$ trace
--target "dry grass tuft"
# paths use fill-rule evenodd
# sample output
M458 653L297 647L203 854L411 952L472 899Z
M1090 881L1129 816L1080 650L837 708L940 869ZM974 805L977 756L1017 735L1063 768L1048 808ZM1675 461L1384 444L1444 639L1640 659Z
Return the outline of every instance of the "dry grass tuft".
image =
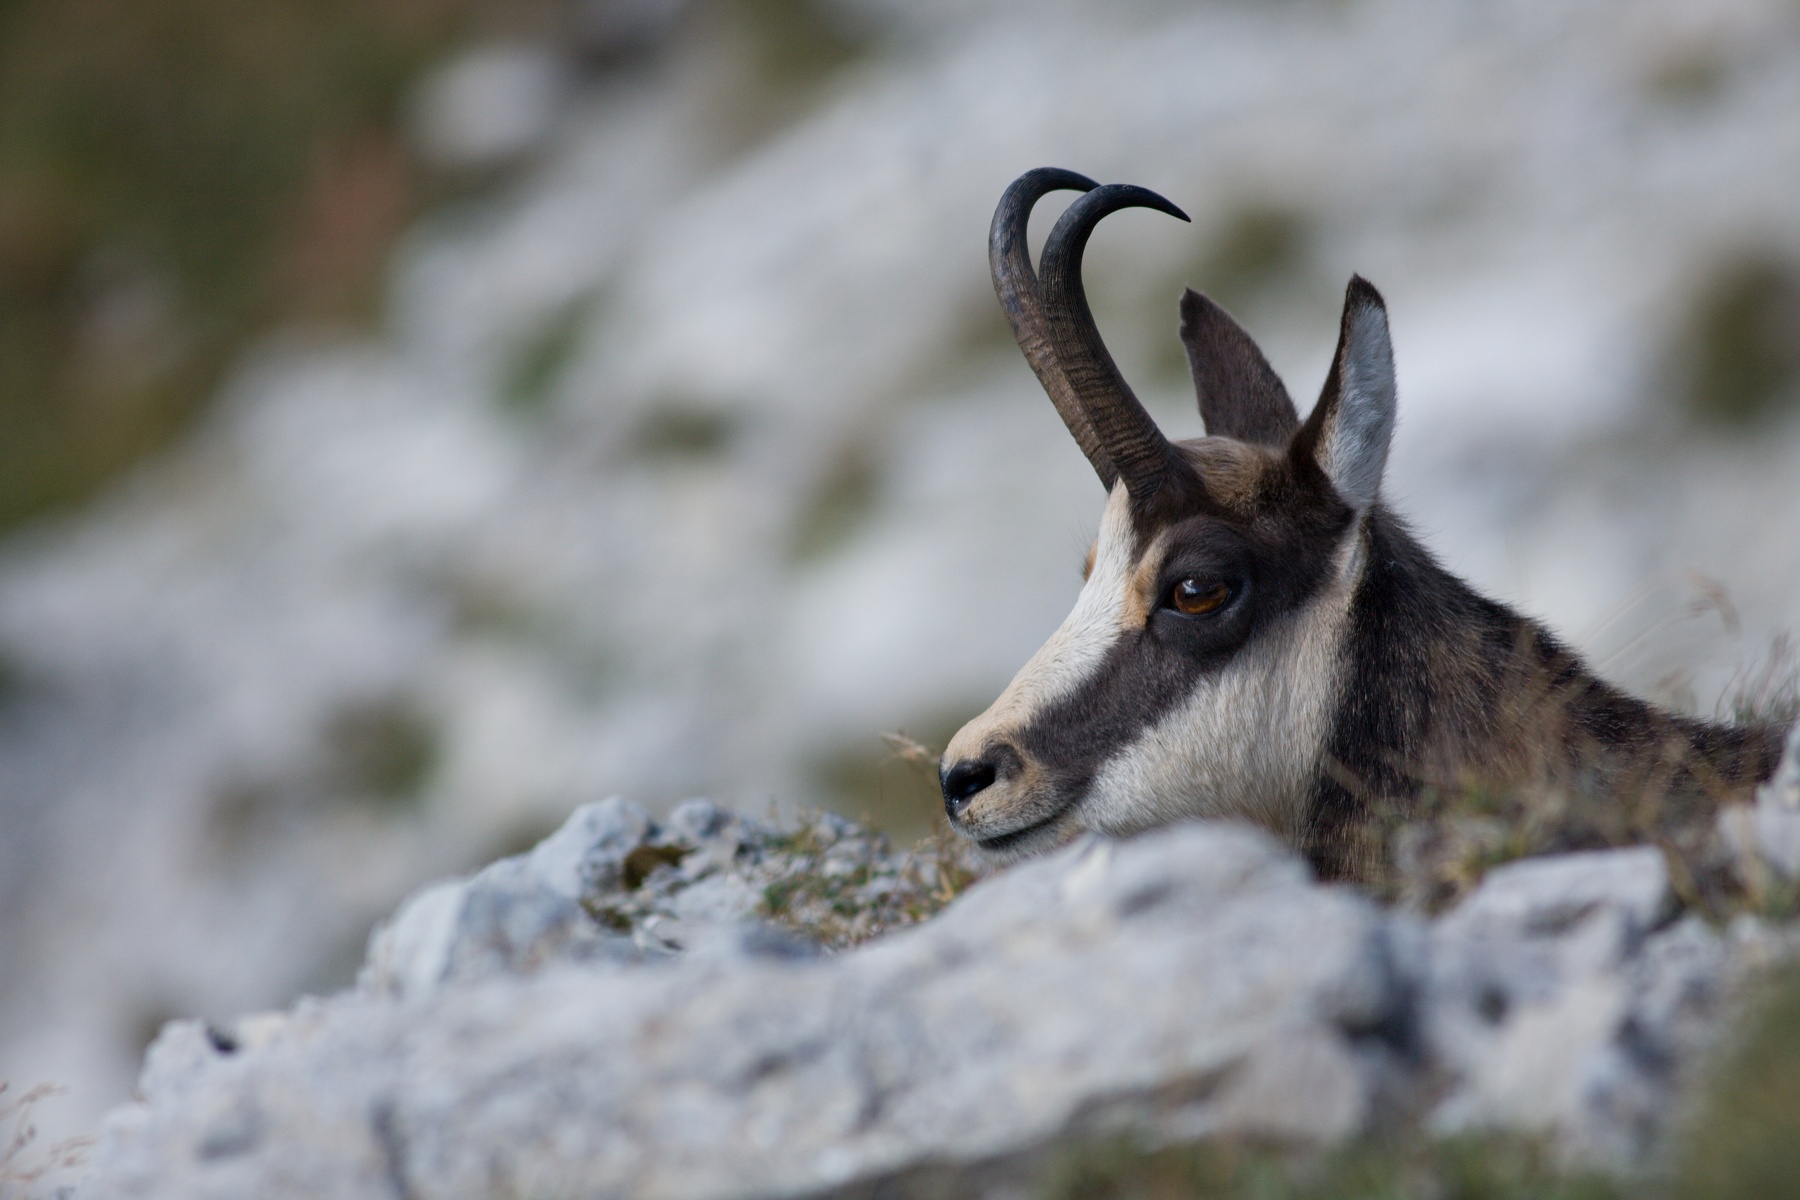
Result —
M28 1194L26 1189L56 1173L78 1167L95 1140L91 1137L73 1137L42 1147L37 1147L37 1131L33 1117L37 1104L65 1090L49 1084L37 1084L15 1099L7 1100L10 1083L0 1080L0 1200L10 1200Z
M1800 719L1800 657L1790 636L1783 634L1774 639L1767 654L1758 663L1739 672L1727 687L1716 709L1718 718L1739 725L1765 724L1786 727Z

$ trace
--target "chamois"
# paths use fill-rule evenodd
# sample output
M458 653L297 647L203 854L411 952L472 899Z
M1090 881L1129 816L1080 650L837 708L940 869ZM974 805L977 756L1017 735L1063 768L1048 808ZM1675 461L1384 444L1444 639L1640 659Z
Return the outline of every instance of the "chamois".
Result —
M988 710L957 732L940 761L940 782L951 825L993 855L1009 859L1052 848L1083 830L1122 835L1187 816L1234 816L1266 825L1304 852L1326 878L1368 878L1386 852L1382 836L1436 790L1558 788L1608 800L1648 788L1706 813L1772 775L1781 754L1780 730L1715 725L1663 711L1602 681L1543 626L1478 593L1438 565L1379 495L1395 419L1396 387L1385 302L1361 276L1349 281L1337 348L1319 399L1305 422L1254 341L1219 305L1189 289L1181 299L1181 329L1207 437L1170 442L1134 396L1099 337L1080 279L1082 251L1098 221L1126 206L1188 218L1157 193L1044 167L1021 176L1003 193L990 230L990 263L995 290L1026 358L1109 494L1075 609ZM1034 203L1055 190L1083 191L1055 224L1034 274L1025 233Z

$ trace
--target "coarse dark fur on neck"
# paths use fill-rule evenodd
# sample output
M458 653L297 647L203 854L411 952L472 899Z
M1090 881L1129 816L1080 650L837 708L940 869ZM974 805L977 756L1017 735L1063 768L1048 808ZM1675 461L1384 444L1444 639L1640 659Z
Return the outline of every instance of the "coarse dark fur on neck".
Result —
M1615 840L1609 831L1653 837L1673 824L1705 819L1719 803L1744 799L1777 769L1784 735L1778 726L1728 726L1673 714L1604 682L1542 625L1480 594L1444 569L1393 514L1377 504L1365 518L1366 569L1352 601L1344 683L1326 755L1309 801L1304 849L1326 877L1366 879L1380 870L1383 835L1395 822L1424 815L1429 803L1477 789L1489 795L1528 792L1557 808L1566 848ZM1580 811L1586 800L1611 806L1610 810Z

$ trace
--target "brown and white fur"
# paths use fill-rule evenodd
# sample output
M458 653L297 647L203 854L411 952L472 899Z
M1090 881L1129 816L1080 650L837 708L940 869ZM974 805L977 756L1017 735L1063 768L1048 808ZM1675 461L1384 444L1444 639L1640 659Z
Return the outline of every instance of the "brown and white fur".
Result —
M1191 290L1181 300L1182 330L1208 437L1163 441L1101 346L1080 287L1079 260L1088 233L1106 213L1135 204L1180 213L1155 194L1045 169L1020 178L1003 199L990 242L997 289L1029 360L1110 491L1083 588L1070 615L989 709L955 735L943 756L940 777L952 826L1005 859L1053 848L1085 829L1118 836L1186 817L1239 817L1264 825L1304 851L1328 877L1366 877L1383 852L1379 832L1433 789L1563 786L1591 791L1652 786L1703 806L1744 794L1777 767L1780 730L1718 726L1664 712L1603 682L1542 626L1479 594L1440 567L1379 498L1397 404L1386 308L1376 289L1358 277L1348 287L1337 350L1320 398L1305 422L1253 341L1221 308ZM1055 188L1083 190L1047 242L1040 281L1024 249L1024 223L1036 198Z

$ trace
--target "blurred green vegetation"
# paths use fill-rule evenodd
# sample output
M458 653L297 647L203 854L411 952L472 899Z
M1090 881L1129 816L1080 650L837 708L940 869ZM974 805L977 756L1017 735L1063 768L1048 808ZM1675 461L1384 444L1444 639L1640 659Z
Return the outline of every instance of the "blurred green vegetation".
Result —
M596 297L586 296L563 306L553 314L521 344L508 364L501 385L501 398L506 407L522 414L540 413L550 404L553 393L579 348L581 335L600 307Z
M632 456L651 462L703 461L719 459L727 452L740 432L740 421L734 414L704 402L670 398L646 415L636 427L630 440Z
M1714 43L1700 41L1680 46L1653 63L1643 82L1650 95L1668 103L1687 106L1699 105L1716 98L1729 82L1730 64L1723 47Z
M0 526L75 500L171 437L208 394L230 351L252 333L282 319L358 320L371 312L378 272L392 238L421 203L421 184L397 131L400 103L412 76L461 39L523 30L543 20L549 0L262 0L9 0L0 7Z
M866 48L865 40L836 13L816 0L730 0L714 6L724 11L728 19L741 23L749 39L749 54L756 73L775 83L791 87L816 83L859 58Z
M390 810L407 811L418 803L442 754L437 726L418 705L405 696L394 695L347 706L332 714L323 733L329 761L327 781L332 790Z
M871 47L869 32L846 19L845 6L834 6L822 0L710 0L694 4L685 33L697 45L718 48L711 66L711 122L715 153L728 160L809 112L837 72L861 59Z
M1314 231L1308 218L1297 209L1274 201L1246 202L1223 216L1210 246L1195 271L1210 295L1222 305L1247 307L1257 302L1269 289L1289 280L1304 268L1313 249Z
M410 696L394 693L348 703L328 714L320 731L320 748L316 758L286 775L229 777L215 790L207 819L208 843L222 864L255 861L247 851L260 841L288 834L294 814L328 805L352 806L382 818L401 819L416 813L425 800L433 776L443 757L442 730L423 706Z
M799 516L789 550L790 561L800 563L811 562L825 557L847 545L877 512L882 483L872 448L862 440L853 440L842 446Z
M1540 1142L1505 1135L1360 1143L1311 1158L1290 1158L1266 1149L1226 1142L1208 1142L1145 1151L1128 1143L1102 1144L1062 1158L1043 1173L1036 1194L1046 1200L1155 1200L1202 1197L1235 1200L1617 1200L1628 1194L1617 1183L1597 1173L1559 1167L1552 1153Z
M76 501L174 436L209 396L232 352L257 333L285 320L363 323L374 315L382 266L395 236L424 205L470 182L429 178L412 159L400 131L403 104L414 77L459 45L503 37L567 37L575 18L569 0L70 0L5 0L0 5L0 528ZM864 47L815 0L712 0L694 5L682 37L719 47L722 81L714 115L725 141L741 149L802 111L819 86ZM506 391L521 410L541 405L577 334L582 313L573 308L525 353Z
M1168 305L1157 313L1153 324L1162 332L1153 345L1153 369L1160 380L1187 380L1189 368L1183 343L1165 332L1174 324L1175 305L1167 300L1189 286L1202 292L1240 319L1250 320L1276 300L1292 301L1297 286L1303 282L1312 263L1317 233L1311 218L1299 207L1272 198L1244 199L1218 216L1199 256L1179 266L1167 286L1156 289L1157 303Z
M1703 424L1740 428L1753 426L1781 411L1800 407L1800 266L1784 255L1767 249L1742 252L1719 262L1698 286L1685 337L1688 370L1683 401L1689 416Z
M1726 1050L1709 1080L1703 1104L1687 1132L1675 1173L1673 1193L1682 1200L1746 1200L1800 1196L1800 968L1790 964L1767 981L1736 1041Z

